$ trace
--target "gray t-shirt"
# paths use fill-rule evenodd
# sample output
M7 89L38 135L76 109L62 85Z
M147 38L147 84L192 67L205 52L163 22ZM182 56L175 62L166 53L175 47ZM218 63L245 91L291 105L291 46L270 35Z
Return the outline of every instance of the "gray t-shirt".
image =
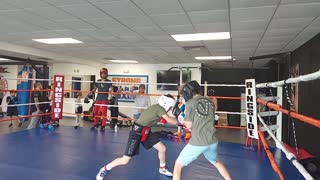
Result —
M189 142L191 145L200 146L204 146L216 143L218 141L215 135L216 130L214 126L215 117L215 113L214 102L210 99L206 97L202 96L199 95L190 100L186 103L185 120L186 121L191 121L192 123L192 136Z

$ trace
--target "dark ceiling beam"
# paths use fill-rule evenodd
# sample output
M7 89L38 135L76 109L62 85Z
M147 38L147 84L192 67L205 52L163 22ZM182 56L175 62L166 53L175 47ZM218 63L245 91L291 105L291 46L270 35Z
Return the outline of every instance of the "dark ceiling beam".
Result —
M280 53L272 54L257 56L250 57L249 60L253 61L256 60L271 58L281 58L291 53L287 52L284 52L286 53Z
M44 65L48 64L48 62L42 61L32 60L28 58L22 58L10 56L2 55L0 55L0 58L3 58L16 61L23 62L25 63L23 64L27 64L40 65Z

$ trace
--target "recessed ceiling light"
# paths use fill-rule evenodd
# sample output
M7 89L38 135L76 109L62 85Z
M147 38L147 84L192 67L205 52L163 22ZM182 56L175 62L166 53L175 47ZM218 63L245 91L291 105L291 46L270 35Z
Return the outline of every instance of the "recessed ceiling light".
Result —
M225 60L232 59L232 57L230 56L204 56L200 57L195 57L195 59L200 60Z
M238 59L234 58L231 60L235 61Z
M110 62L123 63L139 63L135 60L109 60Z
M47 39L33 39L31 40L47 44L69 44L82 43L84 43L80 41L72 38L51 38Z
M184 34L170 35L177 41L193 41L210 40L215 40L230 39L230 33L228 32L219 32L215 33L202 33L188 34Z
M5 58L0 58L0 61L5 61L10 60Z

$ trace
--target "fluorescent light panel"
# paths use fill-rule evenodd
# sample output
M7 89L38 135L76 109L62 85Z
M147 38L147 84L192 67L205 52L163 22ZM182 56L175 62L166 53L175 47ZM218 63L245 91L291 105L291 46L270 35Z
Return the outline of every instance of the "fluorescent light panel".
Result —
M51 38L47 39L33 39L31 40L47 44L69 44L82 43L84 43L80 41L72 38Z
M135 60L109 60L110 62L123 63L139 63Z
M0 61L8 61L9 59L4 58L0 58Z
M210 40L215 40L230 39L230 33L228 32L219 32L215 33L204 33L188 34L184 34L170 35L177 41L193 41Z
M201 57L195 57L195 59L200 60L225 60L232 59L232 56L203 56Z

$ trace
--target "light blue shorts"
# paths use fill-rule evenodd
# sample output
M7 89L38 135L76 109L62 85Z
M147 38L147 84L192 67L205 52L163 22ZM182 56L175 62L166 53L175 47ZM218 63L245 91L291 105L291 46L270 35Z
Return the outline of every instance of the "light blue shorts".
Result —
M212 164L215 164L217 160L217 151L218 143L216 143L206 146L195 146L188 144L186 145L179 155L179 156L176 161L180 164L184 166L188 166L191 162L197 159L199 155L203 154L208 161Z

